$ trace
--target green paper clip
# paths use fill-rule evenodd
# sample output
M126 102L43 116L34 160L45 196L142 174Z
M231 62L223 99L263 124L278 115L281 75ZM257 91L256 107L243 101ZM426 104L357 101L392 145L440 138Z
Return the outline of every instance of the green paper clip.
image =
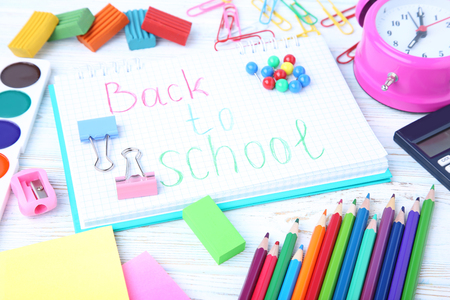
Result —
M280 1L287 6L295 15L305 23L309 25L313 25L317 23L318 19L313 15L309 12L301 5L295 0L292 0L295 2L289 5L283 0ZM302 10L304 12L303 16L298 10L298 9ZM297 6L298 8L295 7Z

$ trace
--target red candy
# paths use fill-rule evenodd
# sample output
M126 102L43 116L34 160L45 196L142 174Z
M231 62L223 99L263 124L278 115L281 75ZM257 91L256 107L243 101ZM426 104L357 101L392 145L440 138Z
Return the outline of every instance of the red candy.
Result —
M272 90L275 86L275 82L274 78L270 77L265 77L267 78L264 78L263 82L263 86L265 89Z
M293 65L295 65L296 60L294 56L290 54L286 55L284 58L284 62L289 62Z
M286 79L286 72L282 69L278 69L274 72L274 76L275 80L284 79Z

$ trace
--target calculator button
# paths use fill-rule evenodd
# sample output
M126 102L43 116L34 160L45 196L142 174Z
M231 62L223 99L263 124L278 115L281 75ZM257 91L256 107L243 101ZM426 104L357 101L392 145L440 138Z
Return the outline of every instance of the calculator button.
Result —
M450 155L448 155L438 160L439 165L441 166L445 166L450 163Z
M445 170L449 173L450 173L450 165L446 167Z

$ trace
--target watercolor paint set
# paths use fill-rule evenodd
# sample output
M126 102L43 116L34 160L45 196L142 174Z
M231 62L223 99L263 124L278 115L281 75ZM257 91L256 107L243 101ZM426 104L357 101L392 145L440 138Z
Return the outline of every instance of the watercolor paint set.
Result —
M17 172L19 164L19 157L25 150L39 106L51 72L50 63L46 60L22 58L6 60L0 61L0 220L2 216L10 193L10 184L12 176Z

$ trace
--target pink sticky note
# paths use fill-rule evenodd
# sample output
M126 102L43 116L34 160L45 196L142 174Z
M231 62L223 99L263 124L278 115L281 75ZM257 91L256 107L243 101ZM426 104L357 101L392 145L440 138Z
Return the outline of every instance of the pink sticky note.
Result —
M163 300L171 300L175 299L180 300L191 300L184 292L148 252L144 252L133 259L122 265L123 271L130 300L150 300L154 299Z

